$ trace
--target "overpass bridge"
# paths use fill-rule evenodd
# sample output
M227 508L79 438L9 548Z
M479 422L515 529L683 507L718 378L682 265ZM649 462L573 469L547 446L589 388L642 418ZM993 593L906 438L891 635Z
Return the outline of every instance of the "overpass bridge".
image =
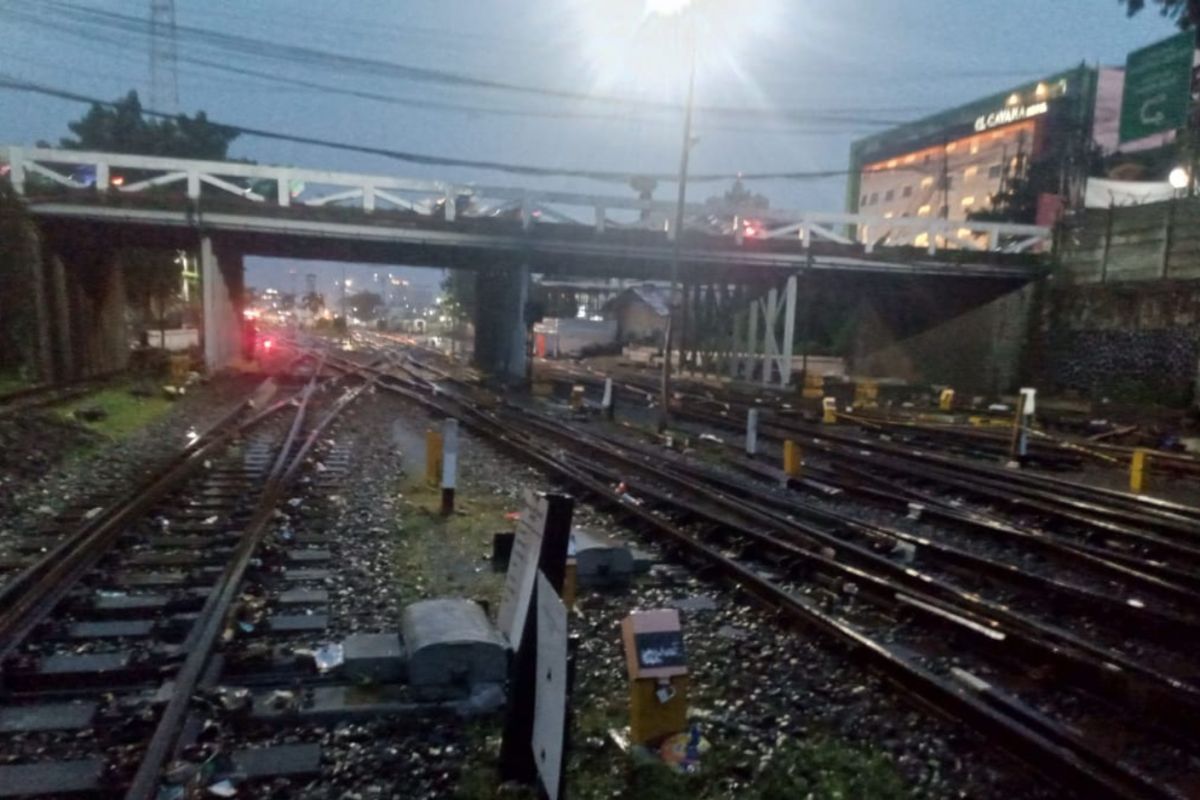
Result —
M237 296L243 256L256 255L480 270L494 285L492 295L519 318L530 272L553 276L668 279L676 235L682 237L680 277L690 284L780 285L799 272L886 282L924 281L948 288L969 285L992 296L1041 275L1051 230L1036 226L784 210L753 210L689 203L682 232L672 230L675 203L615 195L598 195L251 164L0 146L0 159L14 188L57 249L68 255L135 246L199 249L205 285L206 328L213 331L236 325L237 314L226 298ZM225 362L238 351L235 337L206 336L206 354L211 366Z

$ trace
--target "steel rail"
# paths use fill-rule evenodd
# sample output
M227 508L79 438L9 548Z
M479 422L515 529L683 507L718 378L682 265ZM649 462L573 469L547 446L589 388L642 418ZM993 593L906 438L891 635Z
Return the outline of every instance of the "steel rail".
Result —
M1080 504L1090 500L1093 505L1092 511L1110 514L1151 525L1165 526L1187 535L1200 535L1200 508L1146 495L1137 495L1103 487L1093 486L1042 473L1035 475L1000 468L976 461L949 458L931 452L904 448L876 440L846 434L825 426L805 425L793 415L778 413L770 423L778 428L788 428L788 433L827 439L854 447L884 450L921 461L938 461L955 471L968 471L993 477L1006 483L1042 490L1049 485L1058 491L1049 500ZM678 390L679 410L675 413L694 413L694 409L683 408L683 401L690 399L698 403L718 407L717 416L735 414L740 418L729 422L740 425L746 411L752 408L764 408L757 397L740 394L726 386L718 396L713 389L707 396ZM567 380L586 380L595 384L600 382L600 377L587 373L583 375L559 368L559 372L571 376ZM643 380L642 376L634 376L626 379L635 383ZM1102 507L1102 503L1113 504L1110 508ZM640 394L644 391L639 387L633 390Z
M970 575L980 575L1047 594L1080 610L1105 615L1105 620L1118 619L1129 633L1145 636L1163 635L1165 643L1177 644L1180 632L1191 637L1200 633L1200 617L1178 614L1095 591L1073 584L1061 582L1001 561L878 523L865 521L847 514L814 506L799 496L781 497L758 484L750 485L738 483L707 465L687 461L680 457L621 442L618 446L649 459L653 457L655 470L671 470L676 477L705 483L740 499L748 499L787 515L796 515L865 538L906 544L953 569L966 569ZM790 488L799 483L781 470L744 457L727 457L732 465L762 482ZM615 444L611 438L600 434L590 434L595 438ZM1200 594L1194 598L1200 605Z
M202 467L206 458L234 437L250 430L269 417L291 404L292 400L288 399L273 404L240 425L234 425L250 406L244 402L217 422L163 466L151 479L135 487L68 536L38 560L0 588L0 661L0 665L34 627L44 619L87 571L99 561L129 524Z
M315 376L306 388L296 416L268 476L267 484L254 513L245 525L234 553L194 623L182 647L188 655L172 682L172 694L160 717L125 796L125 800L150 800L158 795L162 767L179 739L192 697L208 666L253 556L264 539L278 504L321 434L335 419L372 384L368 381L344 393L301 440L300 433L306 421L308 406L316 386Z
M1014 637L1024 637L1027 646L1041 657L1088 681L1089 689L1102 691L1104 695L1134 711L1146 704L1189 735L1197 735L1193 720L1200 714L1200 689L1142 666L1117 653L1096 646L1063 629L1027 617L999 604L940 581L935 577L897 563L855 543L848 542L824 530L775 513L763 511L711 485L701 491L694 477L662 463L647 463L631 457L621 449L577 428L526 414L519 423L534 422L531 433L556 438L576 448L587 447L592 470L596 459L603 458L651 474L654 480L665 482L677 493L670 496L659 494L660 499L696 514L704 515L702 504L714 504L725 512L736 514L755 527L741 526L754 541L780 550L779 536L810 542L810 548L802 554L790 547L782 551L790 558L800 558L813 568L836 574L840 580L864 581L859 570L868 571L883 597L892 598L900 590L933 606L947 603L948 609L990 629L1007 631L1009 645ZM822 548L832 548L837 555L831 558L817 553ZM622 472L616 477L632 487L631 478ZM703 498L701 502L684 499L691 496ZM719 525L725 520L709 519Z
M793 427L773 420L759 424L760 436L778 441L793 440L835 458L882 469L907 479L923 479L1056 517L1068 522L1089 527L1111 537L1118 537L1136 544L1175 553L1180 557L1200 563L1200 548L1182 543L1142 528L1132 528L1060 506L1061 501L1089 506L1093 510L1105 511L1093 503L1084 504L1059 495L1039 491L1037 499L1032 499L1024 487L1010 488L998 479L967 477L961 474L972 471L974 465L958 460L943 459L922 451L897 455L881 444L836 434ZM741 422L726 416L682 409L676 415L698 422L734 430L741 430ZM947 466L926 463L927 459L948 462ZM1190 533L1197 533L1189 524L1180 528ZM1147 520L1148 526L1159 527L1159 521Z
M863 657L869 666L928 706L983 733L1056 782L1074 788L1088 797L1121 798L1168 798L1176 795L1146 778L1104 758L1094 758L1065 745L1069 732L1057 730L1052 733L994 703L993 695L970 690L942 678L904 656L794 596L784 588L729 558L647 509L625 503L611 486L569 465L535 443L526 433L511 429L495 416L461 404L427 398L419 391L383 380L378 384L437 413L458 418L471 429L576 486L623 513L635 517L666 540L667 544L708 566L773 610L784 612L790 621L812 627Z

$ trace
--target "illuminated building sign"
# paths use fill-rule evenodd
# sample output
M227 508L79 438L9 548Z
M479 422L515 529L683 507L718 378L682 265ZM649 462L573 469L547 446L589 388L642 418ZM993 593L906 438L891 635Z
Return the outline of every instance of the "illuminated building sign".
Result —
M1048 113L1049 105L1045 100L1028 105L1017 105L1006 107L1002 109L979 117L975 121L974 126L975 132L982 132Z

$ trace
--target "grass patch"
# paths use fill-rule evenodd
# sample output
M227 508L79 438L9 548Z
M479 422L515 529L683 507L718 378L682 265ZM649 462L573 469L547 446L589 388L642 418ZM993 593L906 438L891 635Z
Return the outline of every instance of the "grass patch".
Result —
M610 746L601 754L583 756L577 752L568 776L572 796L584 800L619 797L631 800L658 800L668 798L763 800L794 800L798 798L857 800L911 800L913 796L889 758L836 739L817 736L808 739L781 744L768 760L753 766L717 741L703 759L700 773L685 776L655 761L639 761L623 756Z
M0 397L23 389L33 385L33 382L26 379L17 371L0 371Z
M144 427L165 415L173 403L156 393L148 397L138 397L129 393L129 384L119 384L73 399L57 408L58 413L68 419L76 420L74 412L80 409L100 408L105 412L104 418L94 421L80 421L88 429L111 440L119 440Z
M505 514L516 509L509 498L490 495L474 495L460 491L456 501L457 512L446 519L439 515L441 490L420 486L406 490L401 543L397 549L397 574L401 589L401 602L408 603L433 597L460 596L488 602L493 610L497 608L504 582L504 574L493 572L490 557L493 533L513 529L515 523L505 518Z

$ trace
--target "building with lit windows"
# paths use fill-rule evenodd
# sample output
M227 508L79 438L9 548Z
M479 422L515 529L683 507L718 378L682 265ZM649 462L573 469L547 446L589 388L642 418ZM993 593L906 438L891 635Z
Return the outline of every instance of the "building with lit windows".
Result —
M965 221L971 213L990 209L993 197L1013 181L1026 175L1031 166L1048 167L1061 175L1061 195L1069 195L1084 173L1073 174L1087 162L1083 155L1093 136L1098 70L1081 66L858 140L852 145L847 204L850 211L881 218L880 222L859 229L859 237L896 244L928 245L927 234L891 234L885 220L902 217L930 217Z

